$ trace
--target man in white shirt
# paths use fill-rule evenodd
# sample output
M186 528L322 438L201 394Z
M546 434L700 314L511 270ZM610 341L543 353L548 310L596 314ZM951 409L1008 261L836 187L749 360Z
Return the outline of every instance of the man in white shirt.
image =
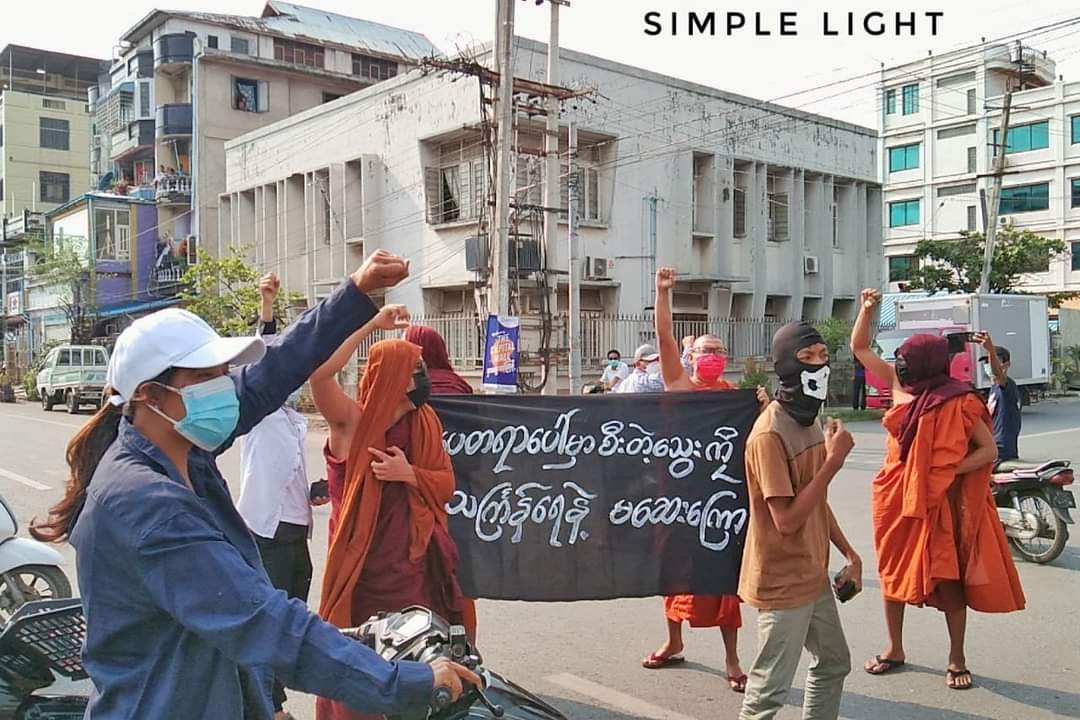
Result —
M626 379L619 383L614 392L619 393L653 393L664 392L665 388L659 364L659 354L653 345L646 344L637 348L634 355L634 368Z
M630 372L629 366L621 360L621 353L615 349L611 349L608 354L608 360L605 366L601 379L601 383L608 392L613 391L618 385L618 384L629 376Z
M306 418L295 409L301 393L298 389L282 407L262 420L241 441L242 480L237 509L254 536L271 585L307 603L312 575L312 566L308 544L312 519L311 505L328 502L325 492L315 490L308 483L305 454ZM260 334L268 343L277 332L272 308L280 284L275 275L269 274L260 281L262 308L260 315ZM275 679L273 698L277 720L292 718L282 710L286 697L283 685Z

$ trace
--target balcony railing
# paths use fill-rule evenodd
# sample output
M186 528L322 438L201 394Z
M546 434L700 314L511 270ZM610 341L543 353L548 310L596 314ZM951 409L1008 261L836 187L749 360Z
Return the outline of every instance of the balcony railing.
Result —
M155 197L157 202L169 204L190 202L191 193L191 175L167 175L155 179Z
M187 136L192 134L192 106L189 102L181 104L166 104L158 106L156 113L156 134L158 138L163 138L179 136Z
M194 35L186 33L174 33L160 36L155 45L155 52L154 63L155 67L159 67L171 65L190 65L193 59L194 51Z

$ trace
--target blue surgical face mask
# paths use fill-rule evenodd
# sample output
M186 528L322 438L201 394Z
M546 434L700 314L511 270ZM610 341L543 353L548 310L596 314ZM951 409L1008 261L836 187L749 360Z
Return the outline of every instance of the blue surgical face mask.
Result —
M169 417L156 407L148 406L153 411L172 423L177 432L197 447L207 451L216 450L231 438L236 429L239 418L239 402L234 384L230 376L224 375L214 379L182 388L160 385L182 397L186 414L179 422Z

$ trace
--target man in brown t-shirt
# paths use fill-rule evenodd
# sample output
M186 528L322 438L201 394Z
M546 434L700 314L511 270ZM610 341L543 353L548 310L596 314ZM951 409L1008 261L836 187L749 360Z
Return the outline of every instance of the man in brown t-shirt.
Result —
M844 680L850 671L850 656L828 578L829 540L849 559L841 580L851 579L861 588L861 559L844 537L827 503L827 489L854 445L851 434L831 418L824 433L818 424L818 413L827 393L829 353L819 333L807 323L791 323L778 330L773 340L773 357L780 384L776 400L760 415L748 439L745 460L750 506L750 520L740 576L739 594L744 601L758 609L758 653L751 669L740 720L767 720L774 717L784 703L805 646L813 656L806 683L803 718L807 720L837 720Z

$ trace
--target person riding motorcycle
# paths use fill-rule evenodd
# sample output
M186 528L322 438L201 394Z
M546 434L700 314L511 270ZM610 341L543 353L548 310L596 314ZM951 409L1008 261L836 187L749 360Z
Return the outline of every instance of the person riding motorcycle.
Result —
M270 585L254 540L236 509L215 458L278 407L354 332L377 313L370 292L395 285L409 275L407 261L380 249L326 299L305 313L268 348L260 338L221 338L201 319L185 310L167 309L137 320L119 337L108 368L109 401L70 443L66 456L72 472L63 499L31 531L39 540L71 542L77 552L79 588L88 626L82 661L94 685L85 717L89 720L252 718L272 718L271 688L274 675L292 688L342 701L360 711L392 713L428 705L436 689L445 688L457 698L464 682L479 684L476 674L445 659L429 664L385 661Z

